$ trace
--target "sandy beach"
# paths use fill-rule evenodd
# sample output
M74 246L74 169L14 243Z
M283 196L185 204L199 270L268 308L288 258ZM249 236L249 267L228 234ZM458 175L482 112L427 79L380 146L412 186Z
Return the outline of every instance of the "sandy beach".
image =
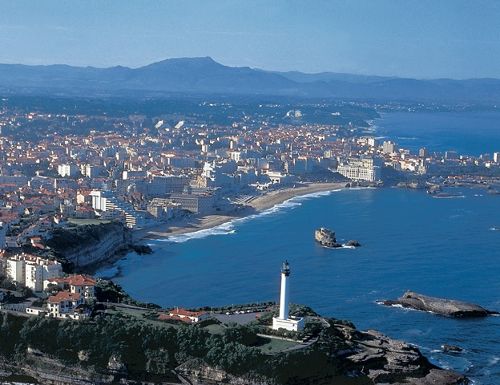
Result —
M300 187L281 189L263 193L257 196L248 202L246 206L234 211L215 215L209 215L201 217L193 216L170 221L161 225L135 231L134 236L135 240L148 239L161 239L173 235L183 234L197 231L212 228L231 221L237 218L241 218L264 211L271 208L276 205L284 202L291 198L319 192L337 190L345 187L345 183L342 182L338 183L311 183Z

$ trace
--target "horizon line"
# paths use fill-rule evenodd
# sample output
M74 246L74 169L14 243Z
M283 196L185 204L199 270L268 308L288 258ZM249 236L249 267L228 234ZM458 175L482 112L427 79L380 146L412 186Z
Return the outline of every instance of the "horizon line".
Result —
M442 77L414 77L394 75L388 75L370 74L355 72L339 72L326 70L318 72L308 72L297 70L283 70L267 69L259 67L232 65L223 64L221 61L215 59L211 56L185 56L183 57L170 57L138 66L130 66L118 64L107 66L85 65L76 65L64 63L38 64L29 64L17 62L0 62L0 65L15 65L31 67L40 67L63 66L78 68L100 69L125 68L133 70L140 69L151 65L173 60L205 59L209 59L215 63L230 68L249 68L255 70L281 75L289 73L298 73L306 75L321 75L325 74L348 75L362 77L376 77L386 79L416 80L421 81L444 80L460 81L481 80L500 80L500 77L468 77L464 78Z

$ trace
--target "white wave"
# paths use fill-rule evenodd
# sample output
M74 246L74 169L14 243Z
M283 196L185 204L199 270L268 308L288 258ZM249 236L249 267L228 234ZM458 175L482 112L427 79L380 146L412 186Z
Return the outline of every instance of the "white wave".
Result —
M438 199L453 199L462 198L466 198L466 196L464 195L445 195L447 196L432 195L433 198Z
M176 235L166 237L168 238L156 240L159 241L177 243L183 243L190 240L195 239L199 239L215 235L226 235L233 234L236 232L233 227L232 221L208 229L204 229L188 233Z
M419 138L415 137L397 137L397 139L404 140L416 140Z
M492 231L500 231L500 227L498 227L492 226L494 227L490 227L489 230Z
M488 358L488 366L493 366L497 365L500 361L500 357L496 356L495 356Z
M316 192L304 195L293 197L264 211L241 218L237 218L225 223L208 229L204 229L188 233L169 236L163 239L154 240L160 242L182 243L194 239L200 239L216 235L228 235L233 234L237 231L233 228L239 224L258 218L270 215L302 205L302 201L324 196L327 196L334 192L342 191L342 189L335 189L333 190Z

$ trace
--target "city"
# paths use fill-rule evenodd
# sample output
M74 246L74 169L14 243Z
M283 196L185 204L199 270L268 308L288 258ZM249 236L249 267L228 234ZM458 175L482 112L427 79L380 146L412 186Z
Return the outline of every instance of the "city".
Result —
M0 384L99 385L123 384L164 385L373 385L497 385L500 380L498 338L500 231L500 94L498 4L486 0L479 6L462 1L393 3L388 0L319 3L246 1L82 2L0 2Z

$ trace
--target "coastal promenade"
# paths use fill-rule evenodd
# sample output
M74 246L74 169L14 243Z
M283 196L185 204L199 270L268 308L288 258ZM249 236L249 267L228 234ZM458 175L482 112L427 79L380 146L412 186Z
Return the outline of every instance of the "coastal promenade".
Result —
M245 206L233 211L226 211L216 215L198 216L193 216L171 221L155 226L134 231L134 240L147 239L162 239L169 236L189 233L212 228L229 222L238 218L242 218L265 211L292 198L320 192L339 190L346 187L346 182L336 182L334 183L311 183L298 187L294 187L275 190L263 193L250 200Z

